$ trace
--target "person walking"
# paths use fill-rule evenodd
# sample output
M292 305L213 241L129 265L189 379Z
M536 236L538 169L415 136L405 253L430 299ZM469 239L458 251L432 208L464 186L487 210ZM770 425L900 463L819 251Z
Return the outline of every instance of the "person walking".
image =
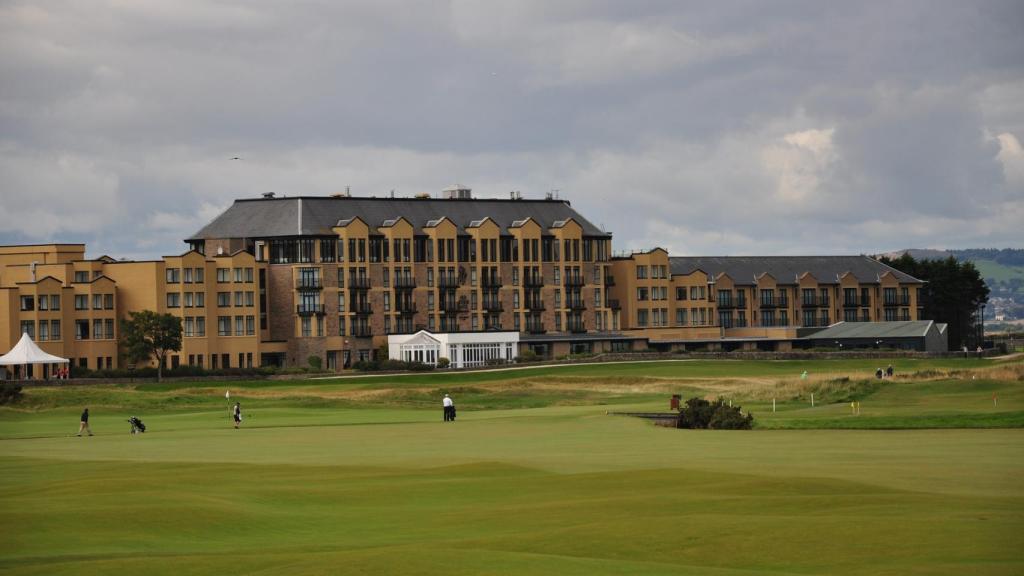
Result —
M448 394L445 394L443 400L443 419L445 422L454 421L454 404L452 400Z
M242 420L242 416L239 402L236 402L232 410L232 415L235 429L238 429Z
M886 374L888 378L892 378L894 374L894 370L893 365L889 364L886 370Z
M89 425L89 409L85 408L80 418L80 428L77 435L78 437L82 437L82 432L87 431L89 436L94 436Z

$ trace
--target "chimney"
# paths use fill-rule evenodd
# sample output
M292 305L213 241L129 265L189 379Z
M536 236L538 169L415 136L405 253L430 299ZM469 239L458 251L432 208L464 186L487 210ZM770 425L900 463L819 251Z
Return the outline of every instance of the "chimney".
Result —
M275 197L275 193L273 192L264 192L266 193L262 193L262 197L266 199L271 199Z
M30 265L30 281L32 282L36 282L36 269L38 262L36 261L32 261Z

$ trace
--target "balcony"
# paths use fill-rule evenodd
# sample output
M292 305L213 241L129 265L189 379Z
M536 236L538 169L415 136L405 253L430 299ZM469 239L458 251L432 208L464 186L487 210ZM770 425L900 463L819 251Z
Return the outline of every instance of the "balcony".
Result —
M910 306L910 300L909 296L905 297L885 298L884 301L883 306L888 307Z
M441 301L439 308L440 313L444 314L453 315L468 311L466 304Z
M543 323L532 323L528 322L525 326L525 332L532 334L542 334L546 332Z
M412 289L416 287L416 279L411 276L401 276L393 278L393 285L396 290Z
M606 303L606 307L615 310L620 310L621 308L620 301L617 299L608 299Z
M503 286L502 281L500 277L494 276L484 276L481 280L481 286L485 288L497 288Z
M357 315L368 315L372 314L372 307L369 303L363 302L358 302L360 303L355 303L350 306L350 312L351 312Z
M613 276L605 276L604 279L604 286L609 287L614 286L616 285L615 280Z
M566 302L566 306L568 309L578 311L587 309L584 301L581 297L580 299L571 299Z
M869 307L871 306L870 299L844 299L843 304L843 308Z
M546 310L544 303L540 299L532 301L524 301L524 309L531 311L542 311Z
M365 338L372 337L373 333L369 326L357 326L352 328L351 336L357 338Z
M524 275L523 282L524 287L531 288L539 288L544 286L544 279L542 275L538 274L534 275L532 274Z
M767 309L788 308L788 300L761 300L760 303L760 309Z
M828 298L805 298L801 300L801 308L828 308L830 305Z
M581 276L577 276L566 276L564 279L564 286L569 287L581 287L585 285L585 279Z
M717 308L721 310L726 310L739 308L744 306L740 306L738 302L731 299L719 299L717 302Z
M585 325L581 322L567 322L566 326L567 332L574 333L584 333L587 331Z
M317 277L298 277L296 280L295 286L297 290L321 290L323 286L321 278Z
M299 304L296 308L298 316L304 316L325 315L325 308L323 304Z
M483 310L488 313L498 313L503 311L503 306L501 302L496 300L488 300L483 302Z
M361 290L365 290L371 287L370 277L350 277L348 280L348 287L352 289Z
M418 311L418 307L414 304L409 304L407 305L396 305L395 311L402 316L406 316L415 315Z
M460 283L457 277L453 276L443 275L438 278L438 287L442 289L449 289L447 290L455 289L459 287Z

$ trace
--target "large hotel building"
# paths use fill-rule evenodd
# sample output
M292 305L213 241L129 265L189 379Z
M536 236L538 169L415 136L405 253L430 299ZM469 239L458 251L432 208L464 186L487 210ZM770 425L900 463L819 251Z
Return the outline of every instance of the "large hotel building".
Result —
M442 198L276 197L241 199L189 239L186 253L151 261L123 261L105 256L86 260L84 244L0 246L0 351L7 350L26 332L47 352L72 359L72 367L121 368L117 344L119 321L133 311L150 310L182 317L183 348L168 364L221 368L266 365L305 365L310 356L319 356L330 371L370 357L395 334L518 332L518 349L547 357L576 353L644 349L679 350L790 349L801 346L807 332L838 323L917 321L920 281L865 256L761 257L672 257L663 249L613 256L611 236L578 213L564 199L473 199L466 188L452 188Z

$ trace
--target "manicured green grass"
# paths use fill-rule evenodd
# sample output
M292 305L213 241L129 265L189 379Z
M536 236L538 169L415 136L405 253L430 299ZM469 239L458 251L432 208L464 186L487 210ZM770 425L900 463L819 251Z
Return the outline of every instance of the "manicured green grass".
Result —
M859 374L872 364L726 363L613 365L605 376L594 367L561 368L575 373L535 374L522 381L442 379L439 374L396 385L402 379L245 385L228 384L247 410L243 430L231 429L222 386L29 390L29 408L0 412L0 574L639 574L1020 574L1024 568L1024 429L855 430L794 428L911 427L929 418L939 427L971 419L995 426L1019 426L1024 406L1020 380L957 377L923 381L894 381L861 390L861 416L852 416L845 401L811 407L798 397L779 402L773 414L758 378L787 378L802 371ZM742 404L755 412L759 428L753 431L685 431L657 427L640 419L606 415L607 410L665 410L666 393L628 384L653 375L700 393L742 378L733 390L752 396ZM458 390L459 421L442 424L435 391ZM80 402L93 401L95 438L74 438ZM143 417L151 431L133 438L124 419L133 412ZM352 391L406 395L401 402L344 395ZM961 363L924 363L912 369L966 368Z

